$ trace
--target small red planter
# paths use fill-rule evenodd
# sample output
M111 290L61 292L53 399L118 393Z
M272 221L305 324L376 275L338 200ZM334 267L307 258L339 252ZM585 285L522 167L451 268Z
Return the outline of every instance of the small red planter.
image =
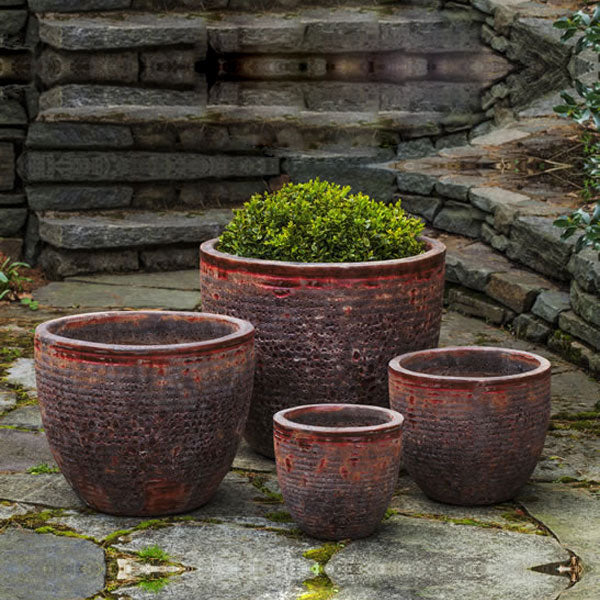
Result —
M352 263L300 263L244 258L220 252L216 247L217 239L201 245L201 287L203 308L208 311L229 314L252 322L256 328L257 363L254 393L245 436L250 445L261 454L273 457L272 418L274 413L289 407L318 402L332 402L388 406L387 367L390 357L406 352L438 346L444 285L445 245L435 240L422 237L428 247L425 253L403 259Z
M550 362L532 353L499 348L471 347L453 347L412 353L392 359L389 369L390 401L393 409L402 412L406 419L403 440L403 463L409 473L425 493L432 499L451 504L468 505L494 504L511 499L531 476L542 450L550 417Z
M403 417L391 410L373 406L338 404L318 404L302 406L281 411L274 416L274 441L278 478L285 502L293 518L306 533L318 539L335 540L360 538L370 535L381 521L389 504L398 477L401 451L401 430Z
M210 499L230 467L245 425L251 396L254 364L252 324L230 317L200 313L141 311L96 313L60 318L40 325L36 330L35 351L38 392L43 422L51 449L63 474L81 498L90 506L100 511L120 515L153 516L192 510Z

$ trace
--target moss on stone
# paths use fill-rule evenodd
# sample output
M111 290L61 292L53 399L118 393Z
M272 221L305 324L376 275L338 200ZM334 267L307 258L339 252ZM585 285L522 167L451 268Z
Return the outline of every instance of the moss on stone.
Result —
M290 513L286 511L276 511L272 512L266 513L266 517L270 520L275 522L286 523L293 522L293 519Z

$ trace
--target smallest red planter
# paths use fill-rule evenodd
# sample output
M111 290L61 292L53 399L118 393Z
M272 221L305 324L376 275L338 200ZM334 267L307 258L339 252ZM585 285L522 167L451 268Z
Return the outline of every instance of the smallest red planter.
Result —
M316 538L326 540L356 539L370 535L381 521L388 506L398 478L401 452L402 415L394 411L375 406L342 404L313 404L282 410L274 415L274 443L278 477L285 503L294 519L303 531Z

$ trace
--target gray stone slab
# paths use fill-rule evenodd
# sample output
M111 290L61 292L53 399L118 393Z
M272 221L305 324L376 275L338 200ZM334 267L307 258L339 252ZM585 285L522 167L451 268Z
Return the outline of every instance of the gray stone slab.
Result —
M45 43L57 48L73 51L82 50L111 50L119 48L128 48L154 46L166 46L174 44L195 44L199 50L207 45L206 20L197 14L187 14L183 15L163 13L134 13L130 14L82 16L68 18L46 15L39 19L40 26L39 31L40 39ZM205 54L199 52L198 59Z
M530 342L545 344L553 330L546 322L528 313L524 313L517 316L513 322L513 328L517 336L529 340Z
M27 217L27 208L0 208L0 237L5 236L12 236L20 231L25 224Z
M575 313L591 324L596 326L600 326L600 297L597 295L587 293L580 288L576 282L571 283L570 300Z
M13 408L16 404L17 399L15 393L11 391L4 390L0 390L0 413Z
M137 250L123 250L101 251L97 250L87 251L58 250L47 245L42 250L39 259L39 264L50 279L58 279L83 273L120 272L137 270L140 265Z
M39 232L41 239L58 248L77 249L125 248L137 246L147 246L174 243L198 243L218 236L231 219L231 211L227 209L211 209L201 212L171 212L162 214L160 219L156 219L156 213L138 211L115 213L110 212L90 215L73 213L61 214L46 213L40 216L40 227Z
M28 358L18 358L7 370L5 380L9 384L21 387L27 391L35 391L36 387L35 371L34 364L34 359Z
M252 471L269 473L273 474L276 472L276 468L274 460L269 459L253 451L246 441L242 440L233 463L233 468L245 471Z
M35 405L28 405L14 410L0 418L0 426L16 427L34 430L40 430L43 428L39 406Z
M9 475L0 474L0 498L15 502L21 502L57 508L84 509L85 505L76 495L62 474L46 474L34 475L17 473Z
M17 206L25 204L25 196L22 194L0 194L0 206Z
M276 600L299 597L305 589L301 582L314 576L310 570L311 562L302 556L303 552L318 545L271 532L223 524L184 524L162 529L134 533L130 543L117 545L121 549L127 551L138 551L147 546L156 544L176 560L195 569L170 580L165 590L171 600L187 600L196 596L201 589L203 596L215 600L229 600L233 598L259 598L263 600ZM148 598L148 594L139 588L129 587L118 591L135 600Z
M401 197L401 205L403 209L412 214L422 217L427 221L431 223L443 206L443 201L439 198L431 196L425 196L403 193Z
M27 11L23 10L2 10L2 19L0 19L0 36L10 36L19 33L24 28L27 21Z
M327 572L341 592L336 597L340 600L371 600L376 597L394 600L416 600L423 597L504 600L509 597L513 600L553 600L568 586L568 580L531 571L531 567L568 559L568 554L553 538L464 525L450 526L446 524L427 520L396 516L383 523L375 535L364 540L357 540L333 557L327 566Z
M568 269L582 289L588 292L596 293L600 293L600 260L597 252L590 248L588 248L573 254L568 264Z
M128 148L133 146L133 138L129 127L116 125L102 125L71 123L37 123L30 124L27 135L26 146L33 148L82 148L86 149L99 148Z
M143 268L150 271L169 271L196 268L199 264L199 245L194 245L187 247L183 247L178 245L166 246L157 249L147 250L143 250L139 253L140 263Z
M20 515L25 514L31 510L31 508L25 505L17 503L13 503L6 501L2 501L0 504L0 520L8 519L16 515Z
M554 290L542 291L538 296L532 308L532 313L550 323L555 324L558 322L558 317L562 311L569 310L571 306L569 294L565 292Z
M497 208L504 205L519 206L526 206L530 201L529 197L523 194L516 193L497 187L478 187L470 189L469 194L469 199L474 206L486 212L494 213Z
M0 582L0 598L15 600L64 600L68 598L84 598L92 596L104 589L105 566L104 553L101 548L87 540L38 534L21 530L10 529L0 536L0 562L3 566Z
M495 325L502 325L510 321L514 318L515 313L511 310L490 299L482 293L463 288L451 288L448 292L448 306L449 310L458 312L464 315L469 316L477 317Z
M433 154L435 152L433 144L429 138L422 138L420 139L412 140L400 143L397 150L397 159L411 159L423 157Z
M61 12L73 12L102 10L116 10L129 8L131 4L131 0L28 0L29 8L35 12L48 12L52 11Z
M563 311L559 317L559 325L561 329L585 342L597 350L600 350L600 328L589 323L572 311Z
M159 288L175 290L199 291L199 275L197 270L187 270L183 271L176 271L156 273L136 273L116 275L112 274L80 276L67 278L67 281L75 281L100 284L127 286L138 288Z
M23 472L30 468L43 463L50 465L55 465L54 460L50 451L45 435L39 433L27 432L10 429L6 429L0 428L0 472L4 473L19 472Z
M554 374L552 378L552 413L564 412L571 413L585 412L597 410L598 403L600 400L600 383L596 380L588 376L578 369L573 368L569 370Z
M122 152L41 152L31 151L24 154L20 160L20 173L27 182L94 182L125 181L136 182L168 180L188 181L214 177L219 178L251 176L279 175L279 160L271 157L249 156L206 155L186 153Z
M556 289L556 285L538 274L527 271L514 268L506 273L496 273L492 274L485 290L486 294L518 313L528 312L531 308L536 299L538 294L543 290L551 290Z
M397 176L397 181L398 189L402 192L407 192L425 195L429 194L433 191L438 177L422 173L399 172Z
M434 227L441 230L462 235L473 238L479 237L481 229L481 225L485 217L485 213L478 209L458 202L448 201L436 217L434 221Z
M114 187L102 186L96 187L51 185L53 186L42 186L28 187L26 191L29 205L31 209L36 211L57 210L80 210L122 208L130 206L133 195L133 188L125 186Z
M134 288L126 286L82 283L81 282L53 282L35 291L33 295L35 300L39 301L42 305L60 308L135 308L185 310L194 310L200 305L201 299L199 292L149 288Z
M0 99L0 126L26 125L28 121L27 115L22 105L18 101L14 100Z
M484 182L483 178L472 176L451 174L439 178L435 186L436 191L442 196L462 201L467 201L469 197L469 191L473 188L479 186Z

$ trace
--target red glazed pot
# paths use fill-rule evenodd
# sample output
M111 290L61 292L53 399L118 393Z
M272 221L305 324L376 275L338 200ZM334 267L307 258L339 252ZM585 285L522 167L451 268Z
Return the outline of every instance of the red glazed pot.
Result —
M389 369L390 401L393 409L401 412L406 418L403 439L403 463L409 473L424 492L432 499L451 504L476 505L499 503L513 498L530 477L542 452L550 414L550 362L532 353L499 348L473 347L452 347L411 353L392 359Z
M253 340L254 332L251 324L231 317L202 313L141 311L95 313L61 318L39 325L35 337L36 375L43 422L52 451L63 474L81 498L95 510L120 515L153 516L192 510L210 499L230 467L245 425L251 396L254 362Z
M362 405L334 404L312 404L284 410L274 415L274 442L278 479L287 508L301 529L315 538L327 540L355 539L369 536L381 521L389 504L398 477L401 451L402 415L385 408Z
M272 417L275 412L289 407L318 402L332 402L388 406L387 365L390 357L400 353L437 346L440 329L444 282L445 247L439 241L423 238L429 248L425 253L404 259L355 263L299 263L242 258L220 252L215 248L217 240L206 241L201 247L201 289L204 309L247 319L255 325L257 333L257 365L253 398L245 437L254 450L273 457L272 432Z

